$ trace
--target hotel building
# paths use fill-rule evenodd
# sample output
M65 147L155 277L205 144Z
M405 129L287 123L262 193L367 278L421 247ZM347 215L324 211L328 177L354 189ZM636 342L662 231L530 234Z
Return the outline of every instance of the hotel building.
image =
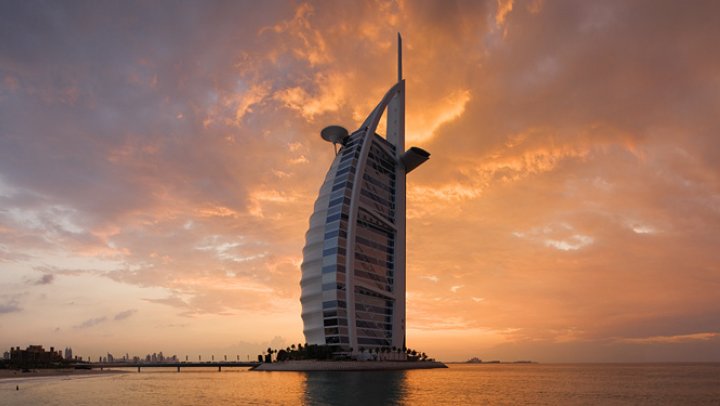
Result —
M405 151L405 82L402 76L401 40L398 35L398 79L358 129L351 134L341 127L329 126L320 133L324 139L335 144L336 155L321 187L311 216L303 254L301 288L302 317L306 342L310 344L334 345L355 351L362 349L404 347L406 327L406 267L406 174L427 160L430 154L415 146ZM386 118L386 138L381 137L376 131L383 114Z

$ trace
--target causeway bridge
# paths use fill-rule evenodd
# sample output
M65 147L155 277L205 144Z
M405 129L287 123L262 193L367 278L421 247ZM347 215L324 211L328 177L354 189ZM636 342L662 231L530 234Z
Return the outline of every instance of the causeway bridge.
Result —
M213 362L189 362L145 362L141 363L129 362L115 362L81 363L72 365L76 368L81 369L98 369L102 370L106 368L137 368L137 372L141 372L141 368L176 368L179 373L182 368L217 368L218 372L221 372L223 367L254 367L259 366L260 362L223 361Z

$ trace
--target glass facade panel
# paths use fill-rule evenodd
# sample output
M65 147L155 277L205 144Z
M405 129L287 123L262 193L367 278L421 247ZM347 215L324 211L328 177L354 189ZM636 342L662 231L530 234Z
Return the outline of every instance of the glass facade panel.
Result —
M337 157L339 164L331 183L332 187L326 217L322 255L323 261L322 274L336 274L336 282L325 281L322 285L323 298L330 296L339 300L326 300L323 304L325 342L329 344L348 342L348 328L339 329L335 326L347 326L348 322L344 306L346 274L345 267L347 248L348 225L353 187L360 187L357 218L355 219L354 266L351 276L355 295L355 329L358 339L366 340L366 345L388 345L392 337L393 300L376 292L392 292L394 287L394 264L395 232L392 225L395 220L395 174L394 147L376 135L372 137L364 172L358 186L354 181L362 143L362 131L352 135Z

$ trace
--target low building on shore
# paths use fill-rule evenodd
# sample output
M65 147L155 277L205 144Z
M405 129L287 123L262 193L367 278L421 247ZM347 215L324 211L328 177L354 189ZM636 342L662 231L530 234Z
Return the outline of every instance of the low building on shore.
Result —
M63 358L62 351L55 351L55 347L50 347L49 351L45 350L42 345L31 345L23 350L18 346L10 349L10 366L17 368L38 368L58 366L63 363Z

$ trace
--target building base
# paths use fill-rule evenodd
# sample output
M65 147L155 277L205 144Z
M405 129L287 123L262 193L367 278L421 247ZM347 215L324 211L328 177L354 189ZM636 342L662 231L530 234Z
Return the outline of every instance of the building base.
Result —
M325 361L304 360L300 361L289 361L270 363L263 363L251 369L257 371L374 371L397 370L448 368L444 363L433 361L418 361L414 362L410 361Z

